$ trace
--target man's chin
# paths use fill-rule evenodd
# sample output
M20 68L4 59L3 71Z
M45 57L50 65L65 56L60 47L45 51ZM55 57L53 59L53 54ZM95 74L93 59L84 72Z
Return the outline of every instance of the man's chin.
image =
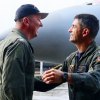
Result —
M73 40L71 39L68 40L71 42L73 42Z
M69 39L70 42L75 43L75 41L71 39Z
M31 40L37 37L37 34L36 34L32 36L31 35L30 40Z

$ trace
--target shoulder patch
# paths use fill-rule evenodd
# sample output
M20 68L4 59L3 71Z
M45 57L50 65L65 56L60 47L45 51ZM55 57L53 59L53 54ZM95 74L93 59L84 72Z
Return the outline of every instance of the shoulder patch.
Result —
M98 56L96 62L100 62L100 56Z
M70 65L68 68L68 72L70 73L74 72L74 68L75 66L74 65Z

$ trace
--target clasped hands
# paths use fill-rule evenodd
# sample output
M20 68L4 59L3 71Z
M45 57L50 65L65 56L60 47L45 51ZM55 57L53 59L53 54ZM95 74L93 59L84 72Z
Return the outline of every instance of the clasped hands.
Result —
M63 72L59 70L55 69L52 68L52 69L45 71L42 76L43 82L47 83L45 84L58 83L62 83L62 80Z

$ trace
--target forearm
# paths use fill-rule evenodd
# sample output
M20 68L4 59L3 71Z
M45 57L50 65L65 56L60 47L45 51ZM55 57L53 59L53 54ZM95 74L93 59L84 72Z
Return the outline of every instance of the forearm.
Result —
M58 86L59 85L61 84L47 84L40 79L35 77L34 80L34 91L38 91L45 92L50 90Z
M100 82L99 84L100 76L98 73L99 72L94 72L92 73L74 73L70 74L69 78L70 77L69 79L68 77L68 83L72 85L78 89L84 90L92 92L95 92L99 90L100 88Z

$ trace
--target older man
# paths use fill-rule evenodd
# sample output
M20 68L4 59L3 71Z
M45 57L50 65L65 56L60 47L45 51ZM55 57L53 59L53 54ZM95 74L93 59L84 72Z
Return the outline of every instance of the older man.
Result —
M41 19L43 19L49 14L45 13L42 13L39 11L37 7L31 4L26 4L19 7L16 12L15 19L16 25L14 29L12 30L10 35L0 42L0 100L32 100L34 78L34 54L33 47L32 49L30 42L29 44L29 40L37 36L37 32L40 27L42 27L42 24Z

